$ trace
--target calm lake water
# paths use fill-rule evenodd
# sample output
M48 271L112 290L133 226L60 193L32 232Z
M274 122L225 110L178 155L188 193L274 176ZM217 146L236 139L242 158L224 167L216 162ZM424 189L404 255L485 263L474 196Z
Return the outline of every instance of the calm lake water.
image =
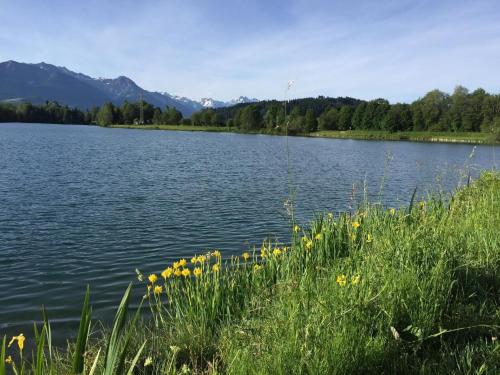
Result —
M32 337L32 322L40 319L40 308L43 303L48 310L54 335L59 339L74 334L86 285L90 283L95 318L106 319L111 316L127 284L135 279L135 267L147 272L162 270L168 262L210 249L219 248L225 256L239 253L269 236L286 242L289 237L288 217L283 203L288 198L286 137L211 133L106 129L96 127L29 124L0 124L0 336L22 333ZM296 189L296 208L299 221L306 224L317 211L339 211L353 207L352 195L362 196L364 180L373 199L377 199L384 178L382 201L391 207L407 204L415 186L422 192L439 187L449 191L456 187L461 177L457 170L467 164L473 145L296 138L288 138L293 185ZM479 170L494 167L500 148L492 146L476 146L472 172L476 176Z

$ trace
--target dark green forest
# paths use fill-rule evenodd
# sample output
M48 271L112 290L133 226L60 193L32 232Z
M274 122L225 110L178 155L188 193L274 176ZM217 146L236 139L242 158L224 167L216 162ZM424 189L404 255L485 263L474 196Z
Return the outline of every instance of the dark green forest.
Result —
M478 89L472 92L461 86L457 86L451 95L439 90L434 90L410 104L402 103L391 104L385 99L366 101L346 97L332 98L324 97L296 99L285 102L274 100L242 104L224 108L202 110L193 114L190 119L183 118L182 114L174 108L157 108L145 102L130 103L125 101L120 107L109 103L85 111L61 105L55 102L48 102L42 105L33 105L28 103L14 104L0 104L0 122L64 123L69 124L94 124L104 126L115 124L153 124L217 126L225 126L242 130L280 134L285 133L286 123L288 134L305 134L319 130L383 130L391 132L404 131L477 132L500 133L500 95L489 94L482 89Z
M116 106L109 102L100 107L94 107L85 111L75 108L71 108L67 106L63 106L56 102L47 102L42 105L35 105L28 103L12 104L0 103L0 122L54 123L57 124L92 124L104 126L108 126L114 124L170 124L177 125L182 123L183 118L181 113L174 108L167 107L163 111L143 101L142 104L142 116L141 113L141 102L131 103L126 101L120 106Z

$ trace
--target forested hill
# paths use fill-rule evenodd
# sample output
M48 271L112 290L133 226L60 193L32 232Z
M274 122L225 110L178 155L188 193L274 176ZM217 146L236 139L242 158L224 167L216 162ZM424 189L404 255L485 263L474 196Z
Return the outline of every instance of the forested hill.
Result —
M314 115L318 116L327 109L332 108L339 108L343 106L349 106L354 107L363 102L362 100L348 97L339 97L335 98L320 96L316 98L306 98L292 99L287 101L288 112L295 108L304 113L309 109L312 110ZM265 113L269 108L282 107L284 102L276 100L264 100L254 103L243 103L228 107L218 108L215 110L217 114L226 119L235 118L238 112L251 104L261 112Z
M500 95L490 94L481 88L472 92L461 86L457 86L451 95L439 90L431 91L412 103L402 103L390 104L385 98L366 101L349 98L328 98L322 97L292 100L286 103L286 118L284 101L265 101L212 110L206 109L191 115L193 125L211 125L224 124L245 130L262 130L278 133L283 132L283 125L287 124L289 134L304 134L319 130L383 130L392 132L403 131L478 132L480 131L500 133Z

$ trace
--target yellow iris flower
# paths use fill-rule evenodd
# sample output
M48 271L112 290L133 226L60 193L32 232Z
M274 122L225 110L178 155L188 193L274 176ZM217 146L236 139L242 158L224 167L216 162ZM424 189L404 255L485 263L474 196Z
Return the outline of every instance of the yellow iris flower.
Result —
M171 267L169 267L165 269L161 274L161 275L165 280L170 277L171 277L174 272L173 268Z
M195 277L197 277L201 275L202 273L202 269L200 267L196 267L195 269L194 267L193 273Z
M23 333L21 333L17 336L13 336L8 345L9 348L14 342L15 341L17 341L18 346L21 351L23 350L24 346L25 337L24 337Z
M341 286L345 286L347 283L347 277L343 274L338 276L337 276L336 280L337 284L339 284Z
M250 254L248 252L244 252L242 255L243 258L245 262L250 258Z
M148 276L148 280L153 284L157 281L158 278L156 274L152 274Z
M182 270L182 274L185 278L186 277L190 276L191 272L188 268L186 268Z
M158 285L154 287L154 293L157 295L161 294L163 290L163 287L159 285Z

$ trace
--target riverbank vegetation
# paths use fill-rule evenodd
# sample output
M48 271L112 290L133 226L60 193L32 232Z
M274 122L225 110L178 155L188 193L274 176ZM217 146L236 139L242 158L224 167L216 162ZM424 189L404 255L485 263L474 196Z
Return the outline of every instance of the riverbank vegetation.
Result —
M148 374L269 374L330 374L403 373L439 374L462 373L498 374L500 370L500 235L500 174L490 171L470 185L459 190L451 197L435 195L424 201L412 201L408 207L383 207L377 204L360 203L357 210L336 215L330 213L320 214L308 227L291 222L292 242L287 244L268 241L237 256L225 257L217 250L203 251L189 259L181 259L145 276L138 269L136 287L143 296L142 305L149 315L127 314L131 294L128 288L117 311L114 323L109 331L94 329L97 325L91 322L91 305L87 296L84 304L77 343L68 345L68 351L58 352L51 347L51 330L48 321L34 334L36 344L32 362L23 362L24 335L2 340L0 374L5 374L5 367L23 373Z
M490 94L481 89L470 92L462 86L457 86L451 95L438 90L433 90L411 104L401 103L391 104L385 99L366 101L349 98L329 98L325 97L296 99L285 102L274 100L240 104L230 107L213 109L209 108L192 114L189 119L183 118L182 114L174 108L157 108L145 102L130 103L125 101L120 107L111 103L84 111L73 109L51 102L38 106L27 103L17 104L0 104L0 122L82 123L109 126L114 124L133 125L187 125L209 127L223 127L241 132L256 132L274 134L306 135L318 132L343 131L372 132L371 134L387 134L417 132L442 133L479 133L488 134L484 138L491 143L500 142L500 95ZM397 138L386 135L384 139Z

